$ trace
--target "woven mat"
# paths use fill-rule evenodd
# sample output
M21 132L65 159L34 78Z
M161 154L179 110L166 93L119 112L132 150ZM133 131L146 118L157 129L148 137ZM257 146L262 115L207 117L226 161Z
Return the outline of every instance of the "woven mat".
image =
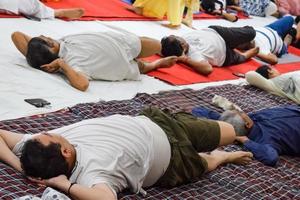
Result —
M152 95L141 93L131 100L102 102L83 104L79 104L71 108L48 114L4 121L0 122L0 128L2 129L26 133L36 133L57 128L80 121L84 119L99 117L118 113L122 114L137 115L141 109L147 106L155 106L168 109L175 112L181 110L189 111L196 106L205 106L219 112L222 111L211 104L211 98L216 94L223 96L240 106L247 113L270 107L294 103L283 98L272 95L255 88L247 86L223 85L224 86L210 87L196 91L189 89L184 90L163 92L158 94ZM134 199L152 199L156 200L167 199L270 199L300 199L300 158L295 158L282 156L277 167L274 168L265 166L257 161L253 161L250 165L244 166L239 166L230 164L219 168L211 173L207 174L195 182L168 190L160 188L151 188L147 189L148 196L144 197L135 194L124 192L118 197L125 200ZM5 164L0 163L0 199L12 199L29 194L37 195L41 195L44 188L39 187L31 183L13 169ZM225 150L231 151L241 148L235 145L232 145L225 148Z

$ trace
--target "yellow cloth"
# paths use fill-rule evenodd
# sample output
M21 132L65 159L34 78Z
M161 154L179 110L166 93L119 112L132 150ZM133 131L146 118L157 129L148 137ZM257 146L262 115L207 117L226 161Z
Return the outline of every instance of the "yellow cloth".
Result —
M143 8L143 15L147 17L155 17L161 19L166 15L171 25L180 25L182 20L185 4L186 6L186 1L195 1L193 0L136 0L133 6Z

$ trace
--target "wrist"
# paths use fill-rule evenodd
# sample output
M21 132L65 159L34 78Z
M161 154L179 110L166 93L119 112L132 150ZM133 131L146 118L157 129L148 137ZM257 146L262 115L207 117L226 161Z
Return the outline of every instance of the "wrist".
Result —
M70 196L71 196L71 190L76 183L74 182L75 183L70 183L70 184L67 191L67 195Z

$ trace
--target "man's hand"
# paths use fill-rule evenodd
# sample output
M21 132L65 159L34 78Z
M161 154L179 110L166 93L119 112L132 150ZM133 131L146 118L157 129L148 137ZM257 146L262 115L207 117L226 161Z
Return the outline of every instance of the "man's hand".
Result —
M246 136L236 136L235 140L240 143L244 144L245 142L249 140L250 139Z
M40 179L29 177L27 178L31 181L38 184L38 185L47 186L51 187L56 188L62 191L67 192L68 188L69 187L71 183L70 182L65 175L59 175L59 176L48 179Z
M220 10L214 10L213 12L212 10L212 14L217 15L222 15L222 11Z
M48 64L42 65L41 68L44 72L45 71L51 73L55 73L59 71L61 67L61 62L62 62L64 61L60 58L57 58L57 59Z
M179 60L176 60L183 63L187 63L188 57L189 56L183 55L181 57L180 55L177 59Z

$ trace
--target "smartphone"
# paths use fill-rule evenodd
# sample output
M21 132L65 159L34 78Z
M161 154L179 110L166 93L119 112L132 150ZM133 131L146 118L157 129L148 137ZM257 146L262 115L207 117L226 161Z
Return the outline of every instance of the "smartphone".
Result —
M38 108L44 107L51 104L51 103L43 99L39 98L35 98L33 99L24 99L24 101Z
M237 72L233 72L232 74L236 76L241 78L245 78L245 74Z

